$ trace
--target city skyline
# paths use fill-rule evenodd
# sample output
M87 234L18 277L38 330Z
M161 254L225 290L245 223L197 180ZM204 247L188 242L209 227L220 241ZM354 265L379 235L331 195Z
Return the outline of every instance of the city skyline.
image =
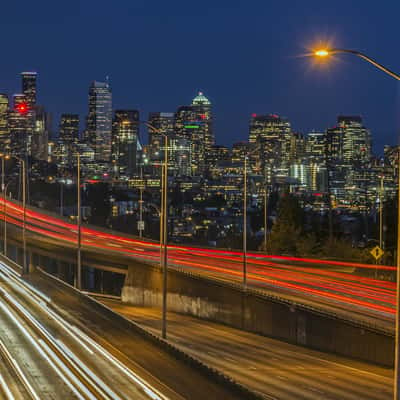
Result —
M376 8L373 1L362 2L363 15L374 15L374 25L359 14L359 4L340 1L332 5L323 5L314 1L299 5L288 2L291 12L285 15L279 2L264 3L257 1L247 6L234 3L229 8L206 1L199 7L172 2L167 8L159 2L134 6L123 0L117 8L109 10L105 2L78 4L56 8L46 1L36 5L24 4L28 12L21 16L14 5L7 5L5 12L9 17L2 30L22 26L14 31L14 40L21 43L33 29L38 40L52 48L51 52L40 48L20 52L7 40L4 51L9 55L2 65L0 89L9 88L11 93L18 92L18 83L14 78L21 70L38 70L41 88L39 96L58 121L59 113L72 113L87 114L86 95L89 82L96 79L102 81L108 75L114 91L115 109L139 109L144 116L153 111L172 111L178 105L187 104L198 89L203 89L214 105L216 138L218 143L226 144L247 138L248 118L253 113L278 113L289 118L296 130L303 132L325 128L326 121L334 122L336 116L344 114L361 115L376 136L376 145L382 149L384 143L397 144L399 98L397 88L385 77L378 74L371 74L368 66L342 58L329 69L312 68L312 60L301 57L316 41L334 38L334 45L355 48L366 51L394 69L400 64L399 55L391 50L396 46L395 17L399 4L392 1L385 7ZM107 22L104 29L97 31L100 39L96 43L85 36L95 25L96 21ZM126 55L122 64L112 57L112 52ZM282 25L291 27L283 31L276 29ZM195 43L194 49L187 46L191 42ZM161 23L158 15L166 15ZM111 50L101 51L102 45ZM267 19L272 14L276 17Z
M172 111L158 110L154 110L145 114L139 109L126 107L116 108L114 103L115 97L111 95L113 89L107 76L104 82L93 80L88 85L89 95L86 94L89 103L85 112L81 113L70 113L59 109L56 113L50 112L51 116L51 127L49 140L55 140L62 139L62 135L60 136L62 122L64 115L75 115L78 119L79 134L81 139L89 139L85 136L87 129L87 120L91 114L92 92L94 86L99 85L110 91L110 103L109 107L111 112L108 127L111 133L111 120L120 109L130 109L139 113L140 121L151 120L153 115L159 113L163 114L178 115L180 110L188 106L182 104L171 107ZM379 136L375 135L373 129L365 123L366 118L361 114L340 113L335 116L331 115L331 123L327 122L324 126L315 128L308 131L302 131L297 129L291 118L284 114L268 111L257 113L251 113L248 117L247 128L245 133L241 139L234 141L230 141L220 142L219 135L215 135L216 131L215 126L215 112L213 110L212 124L213 130L212 135L214 144L224 146L231 148L236 143L252 141L249 136L252 122L256 117L271 116L275 116L289 121L291 126L290 131L296 134L301 134L307 136L315 132L327 132L328 130L336 128L336 123L338 118L343 115L360 117L371 132L372 146L372 154L378 157L384 157L384 146L395 146L396 142L389 142L385 143L379 140ZM29 72L20 72L19 74L21 81L22 89L13 94L6 90L0 93L1 96L7 96L11 112L12 107L24 91L25 79L26 76L34 76L34 101L36 105L38 91L40 94L40 79L38 83L39 74L36 70ZM139 126L139 138L141 144L150 144L149 137L152 133L147 129ZM207 102L210 96L205 97L203 90L197 90L188 103L196 102L196 98L203 97ZM26 101L27 109L31 109L30 100L25 96L22 101ZM215 111L215 104L210 101L210 105ZM42 104L40 96L38 104ZM44 105L48 111L48 106ZM18 109L18 113L22 112Z

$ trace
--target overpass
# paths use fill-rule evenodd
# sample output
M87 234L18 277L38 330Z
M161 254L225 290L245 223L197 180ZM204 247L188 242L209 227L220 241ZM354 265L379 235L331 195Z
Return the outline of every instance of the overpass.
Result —
M0 256L0 361L0 397L6 399L70 399L93 400L144 399L159 400L192 398L202 400L206 392L209 399L256 399L261 397L195 359L184 354L173 346L159 339L63 282L40 271L35 271L25 277L20 276L21 267Z
M248 253L248 279L251 287L276 293L291 300L312 302L316 306L328 309L336 308L346 310L354 316L371 316L374 320L392 321L395 310L395 282L384 281L364 276L359 272L378 269L383 272L392 272L397 269L392 266L373 265L367 264L266 255L261 253ZM82 226L82 241L83 249L89 256L86 262L97 268L127 274L126 267L121 260L136 260L153 265L159 264L159 242L139 239L128 235L122 235L105 229ZM218 280L237 283L242 281L242 252L184 246L168 245L168 265ZM75 251L77 240L77 226L68 220L40 209L30 208L27 211L27 229L30 242L37 246L41 243L50 250L54 245ZM18 202L6 201L7 224L22 227L22 207ZM0 216L3 216L3 201L0 197ZM20 235L14 233L11 238L18 239ZM107 255L107 262L104 262L104 255ZM56 256L63 258L63 253ZM70 255L69 260L74 261Z
M169 309L212 320L308 346L387 365L392 365L393 327L395 300L395 283L363 276L362 272L377 268L383 273L388 272L393 273L394 267L287 257L269 256L259 253L248 253L248 290L243 291L240 284L242 277L242 253L232 251L168 245L169 282ZM157 242L148 241L89 226L82 226L82 240L84 255L83 263L86 270L85 289L91 291L90 268L121 274L122 300L143 306L160 306L160 295L159 246ZM76 225L67 220L35 208L28 208L27 215L28 243L34 253L60 259L68 263L74 263L77 237ZM22 211L20 203L6 201L7 225L17 228L10 230L10 236L17 241L21 235L18 229L22 224ZM352 345L346 342L346 335L353 341ZM323 330L326 334L325 338L318 337ZM334 337L340 338L335 344Z

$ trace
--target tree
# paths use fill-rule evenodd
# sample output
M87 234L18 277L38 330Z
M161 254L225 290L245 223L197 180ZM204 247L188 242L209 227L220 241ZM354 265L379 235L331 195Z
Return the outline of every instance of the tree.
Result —
M268 252L275 254L285 254L298 255L298 246L301 242L302 249L305 246L303 234L303 225L304 213L296 197L289 194L283 194L278 203L278 212L277 219L272 229L268 242Z

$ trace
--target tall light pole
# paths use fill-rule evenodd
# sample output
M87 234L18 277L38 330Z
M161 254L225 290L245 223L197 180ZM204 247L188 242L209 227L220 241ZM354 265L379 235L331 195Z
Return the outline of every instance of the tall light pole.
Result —
M269 194L268 189L266 184L265 183L264 192L264 250L266 254L267 252L267 234L268 216L268 200Z
M28 268L27 262L26 235L26 188L27 184L26 177L26 163L24 159L16 156L9 156L15 159L20 162L20 165L22 177L22 192L23 214L22 234L23 248L23 256L22 275L29 273ZM3 159L4 161L4 156Z
M4 256L7 256L7 231L6 206L7 189L9 184L10 184L10 180L5 186L5 187L3 190L3 213L4 217L3 236L3 252Z
M163 294L162 299L163 303L162 308L162 336L165 340L167 337L167 314L166 316L167 308L167 267L168 257L167 253L168 233L168 200L167 196L168 192L168 136L164 134L164 142L165 146L164 155L164 171L163 194L163 209L162 213L163 217Z
M144 227L143 214L143 192L144 188L143 179L143 168L141 167L140 175L141 175L140 193L139 204L139 224L138 222L139 237L142 238L143 234Z
M160 264L163 274L162 297L162 327L161 331L163 340L167 338L167 290L168 256L167 252L168 236L168 149L169 143L167 135L146 121L142 122L150 129L164 138L164 161L162 166L161 181L161 198L160 221Z
M396 315L395 354L394 377L394 389L393 396L394 400L400 400L400 353L399 339L400 317L400 150L399 148L398 163L399 167L398 172L398 213L397 236L397 268L396 291ZM318 57L327 57L334 54L343 53L353 55L363 59L400 82L400 75L390 70L366 55L358 51L345 49L337 49L321 49L314 52L314 55Z
M244 158L244 178L243 201L243 288L246 289L247 287L247 163L248 155L246 154Z
M2 160L1 182L1 186L3 201L4 209L3 216L3 220L4 228L6 224L5 205L5 161L6 157L8 160L9 156L8 155L2 154L0 156ZM6 254L6 250L5 245L6 241L3 236L4 244L3 252L5 256ZM6 232L6 230L3 231Z
M260 149L258 147L252 151L245 154L244 159L244 163L243 186L243 287L246 291L247 287L247 165L248 157Z
M29 272L27 266L26 241L26 173L25 160L16 156L11 156L8 154L0 154L2 161L1 186L3 201L3 248L4 246L3 252L6 257L7 253L7 236L6 213L6 192L8 185L11 183L9 182L5 186L5 161L12 157L19 161L21 166L22 181L23 207L23 267L22 274L25 274Z
M78 290L81 290L82 286L81 263L81 185L80 180L81 182L80 159L80 155L81 154L77 153L77 236L78 234L77 241L77 267L75 283Z

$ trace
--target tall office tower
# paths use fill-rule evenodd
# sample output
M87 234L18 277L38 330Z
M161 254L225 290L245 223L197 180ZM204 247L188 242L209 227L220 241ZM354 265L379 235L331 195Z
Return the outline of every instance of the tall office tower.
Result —
M169 137L168 146L168 166L169 174L178 177L184 177L191 176L191 143L187 138L179 136L174 134ZM161 146L161 150L164 155L165 146L164 142Z
M89 89L89 112L87 118L86 136L85 138L90 145L94 148L96 160L102 162L110 162L111 154L112 119L112 94L108 82L103 82L93 81Z
M338 116L338 125L327 130L328 157L332 160L350 165L360 165L370 162L371 158L371 139L370 132L363 126L361 117L355 116Z
M9 127L8 119L9 113L9 100L7 94L0 94L0 153L4 153L9 151L10 142Z
M290 122L286 119L275 114L263 115L252 114L250 122L249 137L249 142L258 144L261 148L263 161L276 166L285 163L289 162L291 154L291 143L292 135Z
M22 93L24 94L27 104L30 109L34 109L36 105L37 93L37 87L36 83L37 79L37 73L35 72L23 72L21 73L22 83Z
M291 163L297 163L302 162L306 155L306 139L303 134L294 132L290 137L290 147L289 145L290 153L289 158Z
M369 163L371 159L371 136L369 131L363 126L361 117L357 116L338 116L338 127L344 131L343 140L343 160L347 163L360 163L362 164Z
M218 163L225 162L229 161L231 159L230 155L230 151L228 147L219 145L214 145L207 151L206 156L206 162L208 167L215 167Z
M212 119L213 121L212 112L212 107L211 103L208 98L204 96L203 92L199 91L197 96L192 100L192 106L197 115L197 117L201 124L199 124L200 128L203 132L205 144L206 151L214 145L215 145L215 137L213 132Z
M212 118L211 105L210 101L206 98L202 92L200 92L193 100L191 105L187 106L182 106L178 108L175 119L175 133L179 136L187 138L191 143L192 175L200 176L204 174L207 168L205 157L207 151L213 146L215 141L212 129Z
M355 200L351 193L362 192L365 188L365 179L362 187L357 186L363 181L358 179L359 171L368 165L371 160L371 139L369 131L363 126L361 117L355 116L339 116L337 122L337 126L327 129L327 151L328 183L332 194L340 201L351 202ZM352 187L352 192L345 189Z
M247 142L244 141L233 143L231 157L233 163L243 163L244 157L249 153L252 148L251 144Z
M10 146L11 153L19 157L25 157L31 154L31 143L33 130L32 119L32 114L27 104L26 96L22 94L15 94L13 97L13 108L9 113Z
M114 171L117 176L131 177L137 171L137 152L139 129L139 112L135 110L116 110L113 122L112 131L112 159L114 166Z
M71 143L69 144L75 143L79 141L79 114L62 114L60 119L59 130L59 140L61 140L65 143Z
M175 113L159 112L149 112L148 123L160 132L156 132L150 128L148 128L150 151L150 159L152 163L159 163L163 159L163 155L161 149L163 147L164 135L171 137L174 133Z
M313 131L308 134L306 141L306 153L307 159L311 162L319 164L325 164L327 155L327 138L326 133L322 132L317 132Z
M48 158L48 143L50 135L51 127L51 114L45 111L44 106L36 106L35 115L35 124L34 129L32 133L31 144L31 156L39 160L46 161Z

